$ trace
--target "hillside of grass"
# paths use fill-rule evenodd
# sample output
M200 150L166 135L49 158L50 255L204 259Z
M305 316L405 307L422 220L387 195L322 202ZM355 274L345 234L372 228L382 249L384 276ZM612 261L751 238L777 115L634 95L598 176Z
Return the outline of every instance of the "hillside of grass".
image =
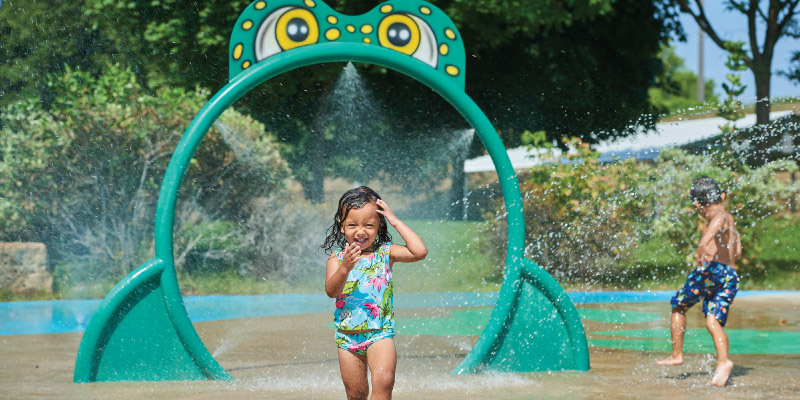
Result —
M428 258L418 263L395 263L393 275L396 293L456 291L499 291L501 283L497 272L501 267L476 249L482 221L434 221L412 220L405 222L422 237L429 250ZM639 243L635 264L623 269L621 274L603 277L591 282L560 282L566 290L673 290L679 287L692 267L666 242L656 239ZM800 225L782 223L775 219L767 219L761 222L761 257L764 268L742 273L742 290L800 290ZM183 295L286 293L322 293L324 275L298 285L290 285L276 278L264 277L258 280L245 279L232 272L191 276L183 274L178 278ZM16 295L0 290L0 301L94 297L101 297L105 294L97 291L84 293L66 288L51 294ZM392 229L393 242L402 243L400 235Z
M395 284L395 292L465 291L499 291L500 283L496 275L497 268L487 256L477 251L476 246L481 222L471 221L428 221L414 220L405 222L421 237L428 247L428 255L425 260L411 264L395 263L393 270L393 277ZM402 243L400 236L393 229L391 233L395 242Z

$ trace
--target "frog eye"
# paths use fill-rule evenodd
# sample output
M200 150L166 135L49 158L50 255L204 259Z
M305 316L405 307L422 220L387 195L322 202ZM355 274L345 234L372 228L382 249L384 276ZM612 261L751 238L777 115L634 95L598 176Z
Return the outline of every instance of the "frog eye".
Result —
M313 14L308 9L293 7L283 7L273 11L261 24L256 35L255 48L256 60L260 61L283 51L306 45L317 43L319 36L319 26Z
M425 21L415 16L408 14L397 13L386 16L380 23L378 29L379 42L382 47L389 48L416 58L430 65L435 68L438 60L436 39L434 33Z

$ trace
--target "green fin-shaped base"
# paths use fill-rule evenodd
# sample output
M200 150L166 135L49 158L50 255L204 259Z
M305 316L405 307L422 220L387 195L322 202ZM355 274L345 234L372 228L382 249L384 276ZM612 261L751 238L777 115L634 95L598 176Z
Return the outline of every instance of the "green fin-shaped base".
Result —
M532 261L524 260L515 268L507 268L507 276L489 323L473 349L453 373L457 374L487 371L520 372L570 370L589 370L588 345L582 323L576 309L564 291L553 278Z
M154 259L138 268L115 286L98 308L85 332L76 358L74 382L79 383L105 381L137 381L233 379L211 356L202 344L190 322L179 296L175 299L170 290L162 284L162 275L168 269L163 261Z

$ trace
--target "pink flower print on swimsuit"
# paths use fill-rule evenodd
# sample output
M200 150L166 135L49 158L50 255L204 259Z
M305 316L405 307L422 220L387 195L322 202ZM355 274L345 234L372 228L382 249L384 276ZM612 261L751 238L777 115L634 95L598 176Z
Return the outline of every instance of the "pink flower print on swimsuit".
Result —
M368 285L372 287L372 289L376 289L379 290L384 286L388 285L387 279L383 276L377 276L372 278L368 281Z
M341 331L381 329L394 329L393 309L392 298L393 288L389 255L389 243L381 246L368 257L360 259L348 275L347 281L341 294L337 297L334 318L337 329ZM340 249L335 252L337 259L342 260L342 250Z
M367 303L366 302L365 307L369 312L370 317L373 318L377 318L380 314L380 308L377 304L373 303Z
M367 342L356 343L348 347L348 350L352 352L366 351L366 349L373 343L369 341L365 341Z

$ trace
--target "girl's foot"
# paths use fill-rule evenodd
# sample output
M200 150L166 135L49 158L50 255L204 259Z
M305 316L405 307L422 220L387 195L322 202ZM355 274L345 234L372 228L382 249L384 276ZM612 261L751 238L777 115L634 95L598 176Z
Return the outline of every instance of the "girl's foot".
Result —
M725 386L732 371L734 366L733 361L728 360L720 365L718 365L710 384L711 385L719 387L723 387Z
M682 354L681 356L670 355L670 356L657 362L658 365L665 365L669 366L676 365L681 365L683 362Z

